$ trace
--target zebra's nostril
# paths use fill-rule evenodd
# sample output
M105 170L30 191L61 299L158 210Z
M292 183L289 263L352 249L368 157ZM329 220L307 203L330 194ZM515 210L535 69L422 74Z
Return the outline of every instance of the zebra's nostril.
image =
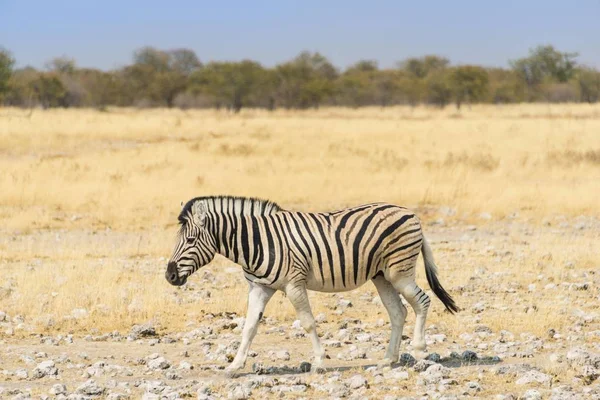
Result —
M176 273L172 273L169 277L170 281L173 282L177 281L178 276L177 275Z

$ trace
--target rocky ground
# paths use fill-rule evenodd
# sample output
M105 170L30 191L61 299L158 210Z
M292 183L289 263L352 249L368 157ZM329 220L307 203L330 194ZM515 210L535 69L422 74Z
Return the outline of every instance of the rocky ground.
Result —
M441 279L463 310L451 317L435 299L427 323L428 356L423 360L414 360L410 343L415 318L411 310L405 327L400 362L390 367L375 366L386 350L390 330L387 316L372 286L353 293L319 295L312 298L320 333L328 355L325 372L317 374L307 372L311 358L310 342L293 318L266 315L261 324L243 375L229 380L222 373L235 354L244 320L243 313L203 312L188 322L184 330L177 332L157 328L153 321L132 326L129 331L36 333L27 317L0 311L0 399L81 399L272 398L307 398L396 399L401 398L600 399L600 293L599 220L581 218L573 221L555 218L538 225L503 222L448 226L440 219L426 227L438 260L446 260L447 267L440 265ZM180 295L201 301L202 296L218 297L221 282L215 270L190 280L193 290L182 290ZM85 318L89 310L74 309L70 318ZM245 289L238 275L240 301L245 301Z

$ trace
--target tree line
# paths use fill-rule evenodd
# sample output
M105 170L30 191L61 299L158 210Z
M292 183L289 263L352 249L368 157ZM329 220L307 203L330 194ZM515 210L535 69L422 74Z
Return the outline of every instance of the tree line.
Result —
M67 57L58 57L48 62L43 70L29 67L14 69L15 61L10 52L0 47L0 105L22 107L89 107L104 108L108 106L203 108L226 108L237 112L244 107L302 109L324 106L345 106L354 107L428 104L442 107L454 103L458 109L464 104L481 103L558 102L598 102L600 98L600 71L577 63L578 53L561 52L549 44L531 49L528 56L510 62L510 68L490 68L474 65L452 65L448 59L437 55L427 55L398 62L394 68L380 69L376 61L362 59L344 70L337 68L319 52L303 52L291 60L268 68L255 61L224 62L212 61L204 64L191 49L162 50L151 47L143 47L134 52L131 65L109 71L78 67L75 60Z

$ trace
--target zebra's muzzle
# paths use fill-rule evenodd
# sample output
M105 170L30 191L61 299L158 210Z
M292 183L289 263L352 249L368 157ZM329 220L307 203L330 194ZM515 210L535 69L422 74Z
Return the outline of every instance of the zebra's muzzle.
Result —
M187 276L181 277L179 275L177 267L177 263L173 262L169 262L165 276L166 280L171 284L175 286L180 286L186 283L187 279Z

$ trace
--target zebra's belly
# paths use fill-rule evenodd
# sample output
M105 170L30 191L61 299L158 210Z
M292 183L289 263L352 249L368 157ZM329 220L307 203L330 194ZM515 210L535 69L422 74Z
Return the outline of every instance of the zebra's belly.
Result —
M335 292L344 292L353 290L365 284L368 280L358 278L356 284L353 279L343 280L339 279L334 283L330 280L326 278L324 283L322 277L312 268L311 271L307 274L306 283L306 288L311 291L326 292L332 293Z

